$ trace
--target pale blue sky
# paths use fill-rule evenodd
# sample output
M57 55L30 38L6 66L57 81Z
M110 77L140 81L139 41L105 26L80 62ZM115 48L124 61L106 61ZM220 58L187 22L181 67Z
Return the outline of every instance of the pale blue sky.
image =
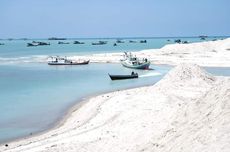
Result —
M43 38L55 36L58 37L75 37L79 38L94 37L139 37L146 36L150 37L169 36L186 36L209 35L230 35L230 0L112 0L30 0L0 0L0 38L19 38L23 37L34 38Z

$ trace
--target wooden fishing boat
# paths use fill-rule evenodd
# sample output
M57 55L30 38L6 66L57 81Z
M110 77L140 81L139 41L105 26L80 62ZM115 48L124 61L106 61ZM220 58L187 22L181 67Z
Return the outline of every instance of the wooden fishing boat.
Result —
M125 53L125 57L122 61L121 59L121 63L124 67L136 69L149 69L150 63L151 62L146 59L148 58L140 59L134 56L133 58L133 56L130 52L129 55L126 51Z
M138 78L138 73L136 73L132 72L131 75L110 75L109 73L109 77L112 79L110 80L118 80L127 79L131 79Z
M107 44L107 41L98 41L100 42L96 42L90 43L93 45L103 45Z
M48 65L82 65L89 64L89 61L91 60L81 60L75 61L64 58L58 57L49 57L52 59L48 61Z

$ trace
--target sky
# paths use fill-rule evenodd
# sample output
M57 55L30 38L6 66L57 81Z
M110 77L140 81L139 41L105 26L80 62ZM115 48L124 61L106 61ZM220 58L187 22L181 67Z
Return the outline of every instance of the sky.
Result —
M0 38L39 38L56 37L79 38L115 37L163 37L186 36L211 35L216 36L230 36L230 0L0 0Z

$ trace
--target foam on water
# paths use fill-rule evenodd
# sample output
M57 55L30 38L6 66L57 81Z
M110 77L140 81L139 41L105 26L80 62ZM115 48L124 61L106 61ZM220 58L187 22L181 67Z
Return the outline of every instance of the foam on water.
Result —
M156 72L152 72L150 73L145 74L138 76L141 78L146 77L150 77L162 75L162 73Z
M29 56L13 57L0 57L0 65L14 64L27 63L37 63L46 62L48 57L47 55L31 55L33 56Z

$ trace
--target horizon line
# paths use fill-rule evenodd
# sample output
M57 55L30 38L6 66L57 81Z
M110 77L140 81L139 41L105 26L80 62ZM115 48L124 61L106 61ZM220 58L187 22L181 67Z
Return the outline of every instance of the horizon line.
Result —
M0 40L18 40L29 39L27 40L32 39L41 39L58 38L63 38L67 40L68 39L140 39L144 38L148 39L155 38L199 38L201 36L207 36L207 38L224 37L230 37L229 35L200 35L196 36L135 36L131 37L133 36L117 37L51 37L35 38L30 38L32 37L28 38L24 37L16 38L11 37L5 38L0 38Z

